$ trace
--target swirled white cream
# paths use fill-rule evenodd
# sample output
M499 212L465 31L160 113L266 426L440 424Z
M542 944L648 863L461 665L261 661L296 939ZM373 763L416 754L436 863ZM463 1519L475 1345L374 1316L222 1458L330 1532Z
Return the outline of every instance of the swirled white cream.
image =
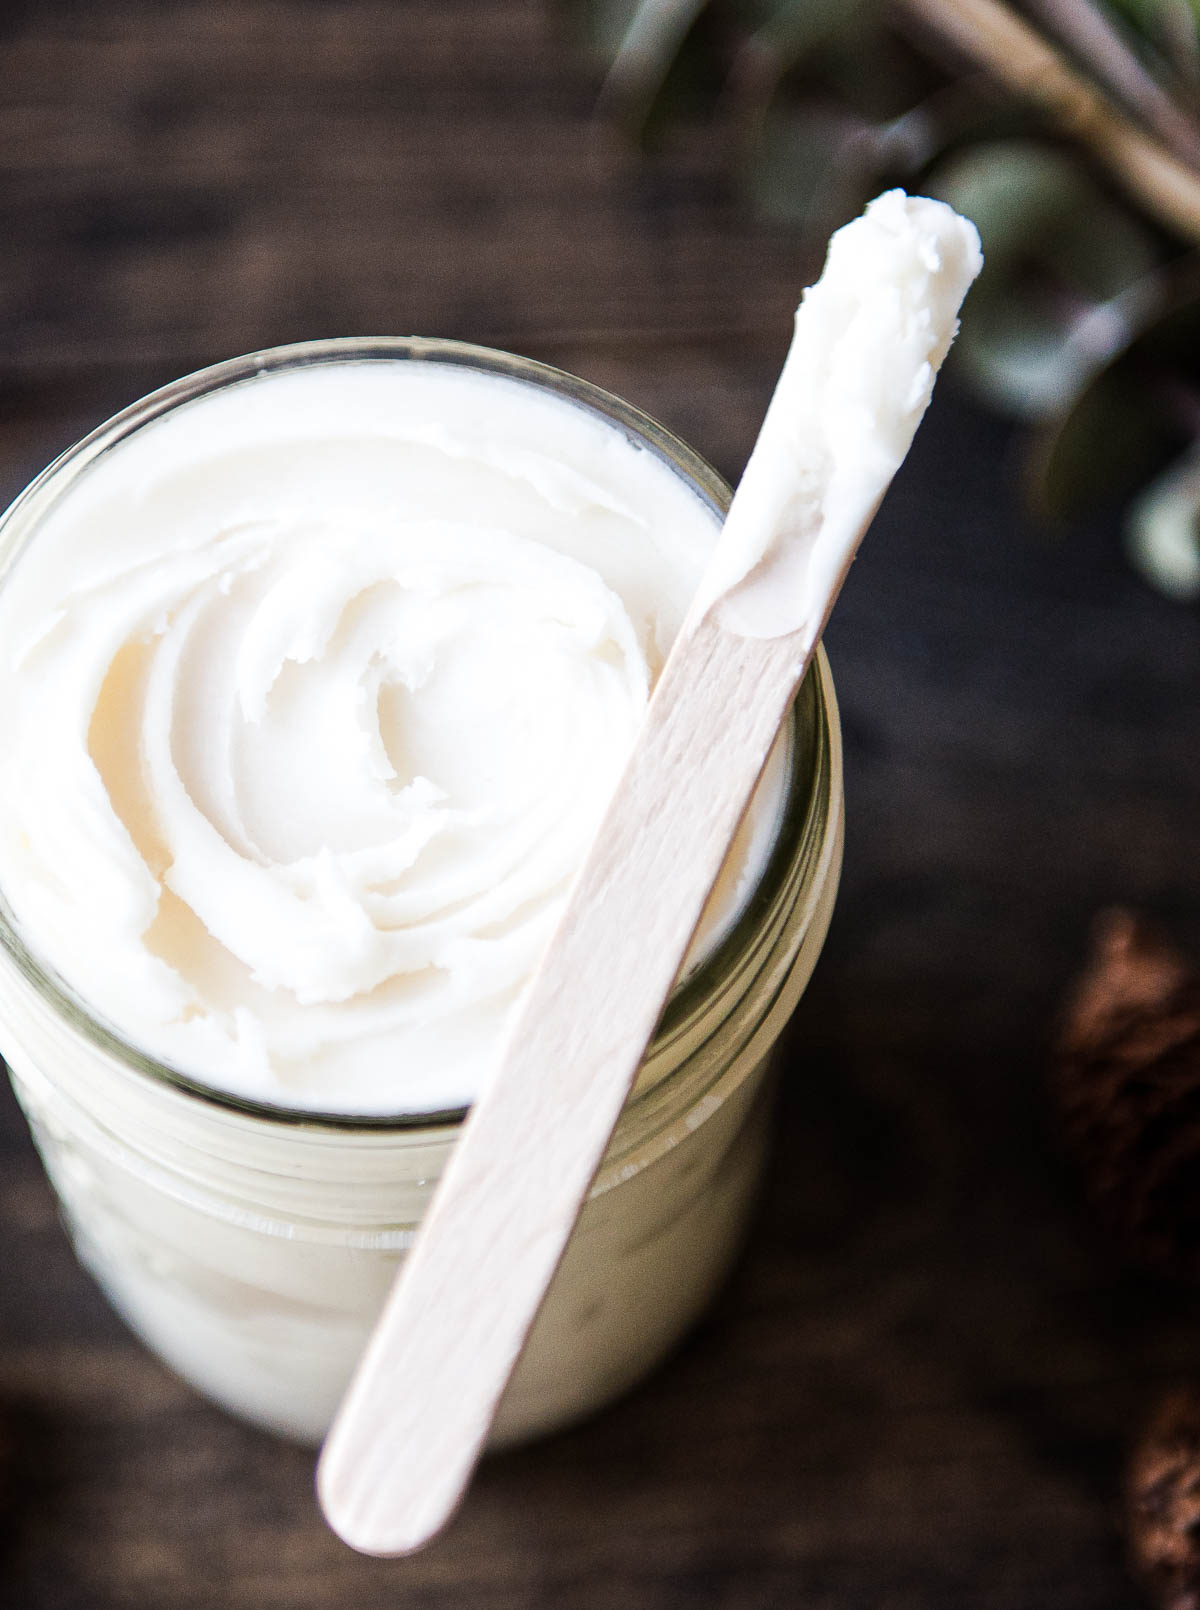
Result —
M210 1085L284 1105L363 1114L444 1109L468 1101L490 1073L505 1022L550 932L627 754L653 682L719 531L716 516L666 463L596 414L523 382L440 363L374 360L262 374L182 405L127 437L78 476L21 552L0 590L0 888L31 948L128 1041ZM776 758L711 903L693 957L728 927L767 853L781 806L784 765Z

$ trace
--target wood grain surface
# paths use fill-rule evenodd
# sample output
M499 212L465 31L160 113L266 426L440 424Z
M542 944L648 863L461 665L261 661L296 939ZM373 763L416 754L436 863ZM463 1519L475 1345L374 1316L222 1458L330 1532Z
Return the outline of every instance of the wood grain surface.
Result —
M1031 530L1020 513L1009 436L954 390L950 377L847 585L828 639L847 735L847 872L826 955L786 1038L775 1162L744 1261L717 1305L675 1359L626 1401L576 1431L487 1462L453 1527L426 1554L396 1563L358 1558L325 1531L311 1497L311 1456L242 1427L177 1383L130 1338L74 1263L13 1100L0 1101L0 1601L5 1610L823 1610L1101 1610L1134 1604L1114 1519L1124 1452L1150 1402L1170 1380L1200 1372L1200 1308L1193 1297L1120 1270L1084 1214L1045 1100L1046 1048L1056 1004L1096 907L1119 898L1151 909L1200 949L1200 625L1144 589L1122 564L1110 515L1054 542ZM740 219L691 148L659 174L633 176L595 163L586 119L594 84L531 2L11 0L0 15L0 490L5 496L88 426L159 379L238 350L295 336L415 331L497 342L565 365L647 407L734 475L752 442L787 340L790 306L806 269L791 244Z

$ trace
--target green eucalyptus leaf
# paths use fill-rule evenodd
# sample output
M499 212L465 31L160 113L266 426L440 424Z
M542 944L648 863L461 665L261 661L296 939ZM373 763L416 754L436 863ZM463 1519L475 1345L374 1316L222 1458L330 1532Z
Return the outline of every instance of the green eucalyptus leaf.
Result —
M749 28L749 38L760 48L770 51L785 70L799 63L814 49L832 37L839 35L860 39L869 14L878 15L882 9L881 0L764 0L756 4L744 4L730 8Z
M796 228L816 242L856 214L881 189L897 182L911 187L949 142L961 139L968 127L990 125L1012 111L1013 103L1000 104L972 83L946 86L892 120L876 122L853 106L812 95L800 100L779 95L765 111L741 178L744 195L758 215L782 225Z
M1069 406L1042 427L1031 454L1031 487L1037 504L1050 516L1062 517L1099 500L1121 500L1186 446L1200 426L1200 266L1193 260L1169 278L1165 272L1155 273L1125 294L1127 336L1115 342L1108 360L1098 366Z
M798 230L811 239L822 239L858 213L879 188L883 153L877 128L843 107L809 102L794 105L777 103L769 111L743 182L750 204L761 217Z
M1107 9L1123 18L1144 35L1154 41L1160 41L1166 29L1171 26L1167 16L1169 12L1189 15L1194 29L1200 32L1200 0L1108 0Z
M1167 597L1186 603L1200 599L1200 446L1194 444L1181 459L1174 463L1133 501L1128 512L1125 536L1127 551L1134 566L1147 581Z
M720 80L712 53L696 35L695 25L708 8L709 0L639 0L600 92L599 113L623 128L632 140L649 147L671 121L709 107L719 92Z
M890 123L945 83L945 75L919 54L890 26L886 10L874 6L861 12L853 28L833 33L816 49L805 71L831 93L873 121Z
M973 144L955 155L929 175L926 187L976 223L983 243L985 268L972 292L957 345L958 361L989 399L1020 416L1037 418L1063 410L1092 373L1130 333L1119 297L1150 274L1157 259L1148 235L1128 213L1104 196L1072 153L1028 139Z
M887 137L904 158L896 170L916 177L936 164L947 163L967 146L1023 139L1044 131L1040 121L1027 102L1002 91L987 74L973 74L937 88L890 124ZM923 189L929 188L923 177L919 180Z
M869 62L873 42L863 34L880 8L880 0L769 0L765 3L743 4L735 9L749 26L733 56L726 89L730 106L742 128L756 129L785 77L810 59L833 36L850 34L860 63Z
M1154 408L1148 408L1134 377L1119 370L1101 372L1062 415L1047 421L1032 444L1028 474L1030 495L1037 510L1052 519L1062 519L1107 499L1122 500L1164 457L1163 422Z
M556 0L555 11L563 30L578 49L608 69L617 54L642 0Z

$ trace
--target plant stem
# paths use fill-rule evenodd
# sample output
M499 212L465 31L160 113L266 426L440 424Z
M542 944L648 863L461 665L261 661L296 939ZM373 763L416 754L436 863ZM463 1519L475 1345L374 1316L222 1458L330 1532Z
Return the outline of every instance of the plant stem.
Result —
M1200 130L1138 58L1109 18L1090 0L1033 0L1033 7L1104 83L1126 103L1182 160L1194 167L1200 163Z
M1113 107L1106 97L1065 61L1061 54L1002 0L897 0L898 5L994 73L1007 86L1041 105L1065 131L1090 147L1143 208L1155 214L1167 227L1193 241L1200 241L1200 175Z

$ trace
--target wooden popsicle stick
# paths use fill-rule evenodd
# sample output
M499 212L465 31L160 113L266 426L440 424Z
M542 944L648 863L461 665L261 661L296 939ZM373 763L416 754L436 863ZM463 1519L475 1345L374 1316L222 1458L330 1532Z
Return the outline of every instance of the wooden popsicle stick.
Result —
M746 804L871 517L912 438L956 325L957 308L980 264L977 235L943 205L891 192L833 239L826 274L802 304L784 371L701 588L656 687L630 759L508 1040L493 1083L476 1102L327 1441L317 1475L321 1502L334 1531L364 1553L412 1553L445 1523L465 1488L516 1360L556 1268Z
M662 673L636 748L569 901L567 913L533 981L495 1082L473 1107L401 1276L393 1290L321 1459L318 1481L325 1514L344 1540L366 1553L401 1554L417 1549L447 1520L465 1487L516 1359L565 1246L741 816L811 653L811 630L782 638L744 639L722 630L709 613L682 636Z

